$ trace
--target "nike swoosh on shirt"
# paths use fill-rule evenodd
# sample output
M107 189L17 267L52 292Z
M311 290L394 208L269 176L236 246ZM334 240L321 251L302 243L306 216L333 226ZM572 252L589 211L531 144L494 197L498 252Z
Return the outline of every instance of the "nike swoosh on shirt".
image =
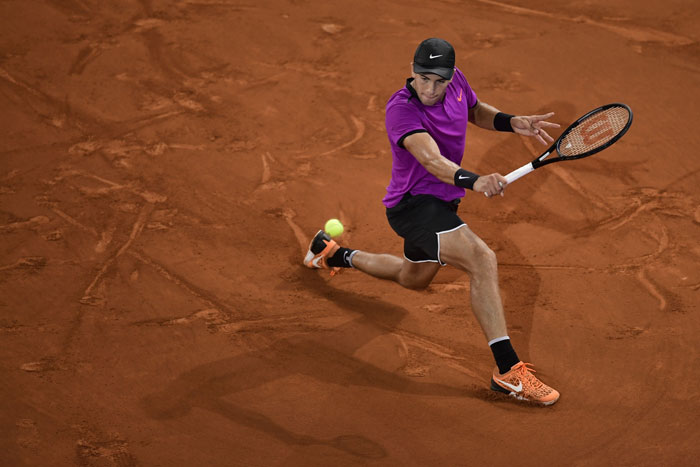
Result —
M437 55L433 56L431 53L429 57L431 59L433 59L443 56L441 53L441 55Z
M460 89L460 94L458 98L457 97L458 102L461 102L462 100L462 91L464 90Z
M513 391L517 393L522 391L522 381L519 381L519 384L516 386L510 384L506 382L496 378L496 381L501 384L507 387Z

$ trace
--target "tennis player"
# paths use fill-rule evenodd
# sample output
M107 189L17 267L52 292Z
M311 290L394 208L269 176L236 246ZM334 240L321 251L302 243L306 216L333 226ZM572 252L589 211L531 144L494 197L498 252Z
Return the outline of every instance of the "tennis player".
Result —
M392 151L393 162L391 178L383 201L390 226L404 239L404 258L340 247L325 231L319 231L312 240L304 260L305 266L313 268L331 268L333 274L343 268L354 268L377 278L392 280L409 289L424 289L429 285L441 266L450 265L467 273L470 279L471 307L485 335L497 365L492 374L491 389L505 393L520 399L550 406L558 400L559 393L536 378L531 367L519 359L508 336L498 282L496 255L467 225L457 214L458 206L467 189L482 193L489 197L503 195L507 180L498 173L479 175L461 168L465 145L468 122L485 129L511 132L534 137L544 144L553 140L545 129L560 126L546 120L554 114L519 116L506 114L479 100L461 71L455 67L455 51L447 41L436 38L425 39L417 48L412 63L412 75L403 88L393 94L386 106L386 128Z

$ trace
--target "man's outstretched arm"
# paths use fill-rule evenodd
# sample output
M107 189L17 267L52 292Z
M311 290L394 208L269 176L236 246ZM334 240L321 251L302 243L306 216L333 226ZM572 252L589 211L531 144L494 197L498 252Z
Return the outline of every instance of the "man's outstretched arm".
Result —
M553 143L553 139L544 128L560 128L559 124L547 121L547 119L553 117L553 112L541 115L517 116L503 113L494 107L484 102L479 101L476 105L469 110L469 121L484 129L503 131L510 131L527 136L534 136L543 144Z

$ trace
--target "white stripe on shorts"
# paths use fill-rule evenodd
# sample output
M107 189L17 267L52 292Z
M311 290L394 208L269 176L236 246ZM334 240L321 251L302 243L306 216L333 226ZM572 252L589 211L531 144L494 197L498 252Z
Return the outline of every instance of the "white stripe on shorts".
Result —
M452 229L440 232L436 232L438 244L437 248L437 252L438 262L443 266L447 265L441 260L440 259L440 235L445 233L449 233L454 231L468 224L464 223Z
M412 260L408 258L404 255L404 259L412 263L418 263L435 262L440 262L436 260L427 259L429 260L423 260L415 261L417 260Z

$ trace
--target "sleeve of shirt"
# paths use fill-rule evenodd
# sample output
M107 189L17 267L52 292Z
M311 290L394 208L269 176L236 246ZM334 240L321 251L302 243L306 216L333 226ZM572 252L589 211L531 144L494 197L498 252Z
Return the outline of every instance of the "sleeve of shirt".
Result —
M475 92L471 87L466 79L466 77L464 77L464 79L466 86L465 92L467 104L468 108L471 109L472 108L477 104L478 100L477 96Z
M386 127L388 136L391 142L404 149L403 143L406 137L412 134L427 131L423 126L418 108L407 100L406 102L397 102L387 107L386 114Z

